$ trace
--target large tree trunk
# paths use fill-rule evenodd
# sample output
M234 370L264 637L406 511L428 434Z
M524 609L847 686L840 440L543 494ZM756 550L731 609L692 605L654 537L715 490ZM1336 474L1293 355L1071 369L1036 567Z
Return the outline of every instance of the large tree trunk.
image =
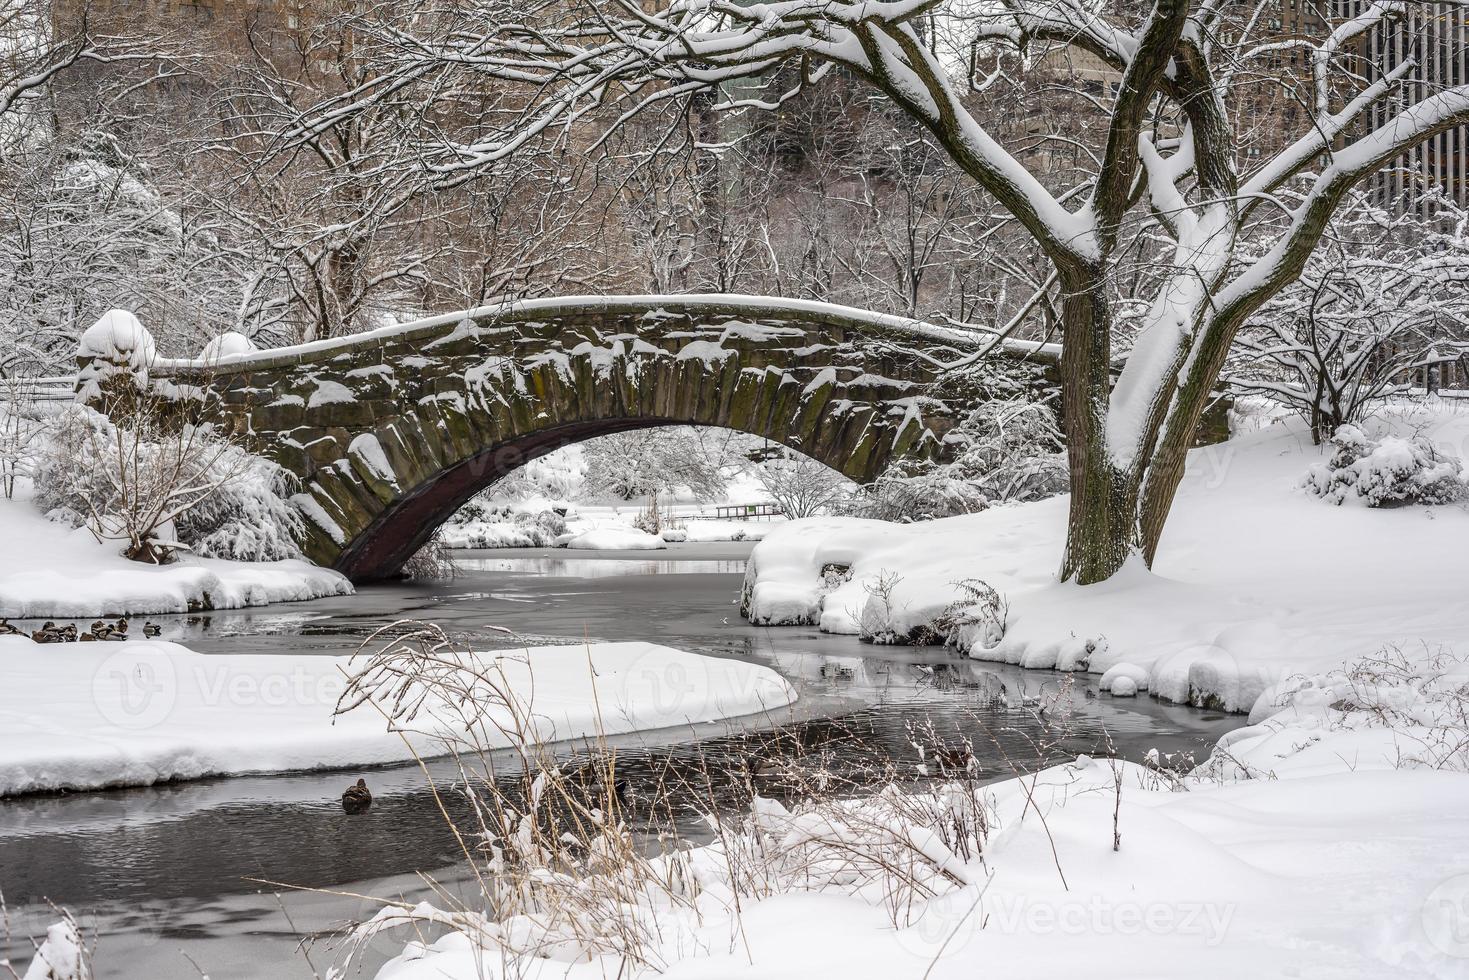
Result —
M1062 414L1066 432L1071 491L1067 538L1060 578L1085 585L1108 580L1140 547L1141 539L1137 505L1139 484L1135 476L1120 471L1111 460L1106 437L1106 421L1111 383L1110 354L1111 313L1107 301L1103 271L1099 266L1063 284Z

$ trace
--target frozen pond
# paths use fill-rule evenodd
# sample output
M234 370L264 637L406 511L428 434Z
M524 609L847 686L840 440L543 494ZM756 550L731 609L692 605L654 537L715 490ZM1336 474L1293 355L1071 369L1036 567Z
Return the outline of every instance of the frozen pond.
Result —
M156 617L168 639L183 640L204 653L230 651L299 655L351 653L375 629L401 619L430 620L481 648L640 638L710 655L744 659L771 666L797 684L802 700L780 715L620 738L619 770L636 789L666 767L742 757L754 729L797 757L819 757L854 772L867 763L895 762L917 775L910 728L931 723L938 733L972 738L985 774L999 778L1046 743L1049 758L1115 749L1134 760L1150 749L1199 752L1242 718L1139 699L1119 700L1095 693L1095 677L1029 672L959 659L942 648L875 647L807 628L751 628L738 615L737 596L749 544L677 545L664 552L627 554L529 550L461 552L459 577L449 582L372 586L351 597L196 616ZM96 972L99 978L308 978L331 965L333 930L376 909L369 896L427 895L424 871L450 891L462 883L455 844L417 767L396 767L363 772L376 798L367 815L346 816L338 801L357 771L220 779L150 788L0 800L0 877L14 938L40 934L55 917L45 901L69 906L97 937ZM1073 681L1072 710L1060 735L1025 706L1030 696ZM379 954L393 954L402 944L381 939ZM318 941L299 950L302 934L318 934ZM262 881L332 893L264 886ZM447 762L430 768L447 777Z

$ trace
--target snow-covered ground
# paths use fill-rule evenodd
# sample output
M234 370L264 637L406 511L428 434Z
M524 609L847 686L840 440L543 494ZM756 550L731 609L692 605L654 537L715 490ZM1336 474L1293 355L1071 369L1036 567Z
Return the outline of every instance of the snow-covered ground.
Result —
M639 502L590 504L540 499L495 502L510 512L493 520L479 519L443 525L439 539L450 549L541 547L562 547L574 550L657 550L672 542L757 541L786 520L741 520L715 517L715 505L677 504L668 507L663 516L665 527L659 535L650 535L633 524L643 512L646 506ZM535 523L535 517L556 505L566 510L565 531L559 534L549 534Z
M274 562L239 562L186 556L169 565L156 566L130 561L120 556L117 544L100 544L84 529L71 529L46 519L22 493L12 500L0 499L0 618L48 618L138 615L183 612L198 608L223 609L352 593L352 584L341 574L298 559Z
M400 762L444 753L443 741L428 731L405 737L389 731L383 715L365 704L333 720L333 711L354 667L349 658L254 655L201 655L171 642L139 641L39 646L21 637L0 638L0 795L46 790L84 789L233 774L347 767ZM780 708L795 699L795 691L772 670L743 662L705 657L647 643L602 643L475 655L476 669L492 672L514 696L534 730L526 734L546 742L704 722ZM497 748L507 743L497 727L512 721L492 709L481 716L479 728Z
M748 821L715 844L663 860L680 885L622 890L599 929L577 928L573 914L547 913L494 922L419 908L385 910L367 932L404 920L443 934L434 942L414 941L379 973L379 980L477 980L487 977L851 978L1047 978L1222 977L1462 978L1469 974L1469 752L1466 747L1469 668L1461 659L1422 657L1368 664L1308 679L1262 725L1227 735L1209 762L1186 776L1151 766L1080 757L1075 762L976 789L956 783L926 793L792 805L757 798Z
M1351 502L1337 507L1300 489L1307 472L1331 450L1313 446L1300 425L1287 421L1193 452L1153 570L1131 566L1107 583L1085 588L1057 582L1068 501L1065 497L909 526L838 517L804 520L777 527L754 549L746 580L748 613L761 624L816 623L825 631L857 634L862 623L888 623L899 636L935 620L962 595L957 582L979 579L998 590L1008 603L1007 630L999 645L974 641L969 655L1033 667L1113 673L1103 686L1125 673L1158 697L1248 712L1266 692L1298 672L1314 673L1391 645L1448 647L1469 652L1469 505L1369 508ZM1469 411L1438 403L1426 408L1401 407L1365 427L1373 432L1421 433L1460 457L1469 456Z

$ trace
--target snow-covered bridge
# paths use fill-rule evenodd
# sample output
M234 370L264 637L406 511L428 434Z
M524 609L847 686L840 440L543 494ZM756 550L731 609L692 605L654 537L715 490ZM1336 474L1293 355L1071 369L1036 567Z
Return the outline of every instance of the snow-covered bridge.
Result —
M724 295L578 298L520 302L307 345L199 361L155 361L149 373L186 391L202 390L231 428L302 479L296 501L309 518L306 554L359 580L391 575L467 498L510 471L560 446L608 433L664 424L721 426L753 433L796 449L859 481L870 480L904 453L939 459L950 449L944 434L986 394L971 372L940 368L978 349L983 339L914 322L825 304ZM995 348L1001 356L1055 362L1054 348L1010 342Z

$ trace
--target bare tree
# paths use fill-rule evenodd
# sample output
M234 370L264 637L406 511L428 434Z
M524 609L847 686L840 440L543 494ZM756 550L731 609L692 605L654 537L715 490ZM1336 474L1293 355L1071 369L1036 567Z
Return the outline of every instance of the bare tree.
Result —
M1238 339L1240 365L1227 376L1237 390L1262 394L1284 403L1309 421L1314 442L1320 444L1345 424L1359 422L1377 404L1409 389L1414 369L1462 347L1469 319L1469 243L1465 239L1465 215L1450 204L1428 218L1376 208L1365 195L1357 195L1333 223L1325 243L1309 261L1299 280L1278 294L1247 321Z
M761 486L789 518L796 519L814 516L827 511L843 499L851 486L851 482L826 465L797 452L785 449L756 465L755 473Z

